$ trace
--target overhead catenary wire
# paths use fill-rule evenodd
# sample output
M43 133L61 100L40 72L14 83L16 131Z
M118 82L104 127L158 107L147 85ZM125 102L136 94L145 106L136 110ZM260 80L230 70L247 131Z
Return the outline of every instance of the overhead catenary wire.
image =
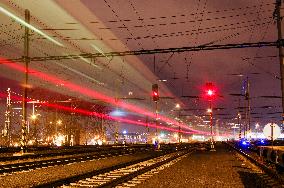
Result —
M128 1L136 15L137 15L139 19L137 20L141 21L141 22L146 30L149 36L150 36L151 36L152 39L152 42L157 46L155 47L160 48L158 44L154 39L153 36L152 37L151 34L151 33L148 28L144 21L141 17L139 13L135 8L133 4L130 0L128 0Z
M33 61L45 61L51 60L72 59L77 59L82 57L87 58L103 57L108 56L114 56L112 57L119 56L140 55L154 54L169 53L178 52L199 51L221 50L224 49L238 49L253 48L272 47L276 47L280 45L283 45L283 41L281 40L282 41L264 42L247 43L231 44L209 45L204 45L184 47L170 48L162 49L140 50L134 51L112 52L108 52L104 53L104 55L100 53L88 53L73 55L56 56L36 57L31 57L30 60ZM22 58L18 58L16 59L9 59L7 60L12 61L19 62L23 60Z
M116 17L118 20L121 20L119 16L115 10L111 7L110 3L109 3L105 0L104 1L105 3ZM128 29L124 23L122 23L123 25L127 30L129 34L133 37L134 37L133 33ZM137 42L138 46L143 50L143 48L142 44L138 41Z
M258 49L255 55L256 56L252 58L250 59L246 59L242 58L242 60L255 67L265 73L279 80L282 79L279 76L269 71L268 71L261 67L256 65L254 62L256 58L254 58L259 56L259 52L260 54L259 49ZM269 26L270 25L267 25L264 30L263 35L262 35L260 40L264 40L266 35L267 35L268 30ZM250 41L252 38L253 34L255 34L255 32L252 32L250 36ZM261 12L257 11L258 15L258 18L260 21L259 14ZM271 23L273 23L272 21ZM254 31L253 29L252 31Z

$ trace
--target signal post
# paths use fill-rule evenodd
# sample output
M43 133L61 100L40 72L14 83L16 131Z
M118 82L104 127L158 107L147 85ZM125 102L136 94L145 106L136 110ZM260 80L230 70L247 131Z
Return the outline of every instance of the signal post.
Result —
M158 84L153 84L152 87L152 99L155 103L155 127L156 125L155 134L155 145L158 149L159 148L158 137L158 109L159 93Z
M212 101L216 95L216 90L213 84L214 83L208 82L210 83L206 83L206 89L205 93L206 97L209 102L209 109L206 111L209 112L210 116L210 126L211 134L210 149L211 147L210 151L216 151L215 148L214 144L213 131L213 114L212 105Z

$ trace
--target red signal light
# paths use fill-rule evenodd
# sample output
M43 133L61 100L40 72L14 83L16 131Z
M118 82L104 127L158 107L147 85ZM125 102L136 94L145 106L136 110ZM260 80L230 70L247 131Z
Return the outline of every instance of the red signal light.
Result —
M207 91L207 95L209 96L213 96L214 95L214 91L210 89Z
M153 101L157 102L159 99L158 84L153 84L152 87L152 93Z
M209 100L213 100L213 99L216 95L216 90L215 86L211 83L206 83L205 90L205 98L207 98Z

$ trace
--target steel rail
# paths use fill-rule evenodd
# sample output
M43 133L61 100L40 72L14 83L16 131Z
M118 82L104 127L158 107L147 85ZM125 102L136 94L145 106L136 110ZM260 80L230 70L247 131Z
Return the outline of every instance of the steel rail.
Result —
M152 165L141 169L137 171L131 173L127 175L125 175L119 178L113 180L107 183L97 187L100 188L109 188L114 187L118 185L129 181L138 176L147 172L151 171L151 170L163 165L172 161L180 157L189 153L190 152L185 152L181 154L177 154L169 159L163 160ZM191 152L193 152L192 150Z
M250 161L252 163L257 166L267 174L268 176L282 185L283 185L284 181L284 180L277 172L272 169L268 167L264 164L261 163L253 157L243 151L228 143L226 143L229 147L233 148L236 152L240 154Z
M16 172L25 170L29 170L39 168L58 165L65 165L71 163L77 162L86 161L97 159L105 157L115 156L133 153L138 153L143 151L137 150L120 150L114 149L114 150L98 152L88 153L82 155L76 156L70 156L61 158L47 159L35 161L23 162L14 163L2 165L0 165L0 174Z
M191 151L194 150L194 146L187 147L187 146L176 146L174 147L168 147L164 150L153 152L152 152L150 156L144 157L140 159L135 160L122 163L108 167L92 171L93 172L87 172L82 174L76 175L62 179L54 180L53 182L49 182L38 185L37 188L54 187L56 187L65 185L73 183L82 180L107 173L120 169L130 167L128 166L139 164L139 163L154 159L160 157L165 156L168 154L173 154L177 152Z
M109 172L117 169L122 168L145 161L146 160L152 159L159 156L169 153L169 151L165 151L167 152L160 153L158 154L156 153L148 157L127 162L115 165L90 172L89 172L82 174L69 177L51 182L45 183L34 187L36 188L43 188L56 187L68 184L84 179L89 178L93 176Z
M30 147L29 151L32 154L27 153L26 155L12 156L1 156L0 158L0 162L4 162L17 160L30 159L34 159L44 157L52 157L69 155L89 153L106 151L113 150L118 150L122 148L122 147L117 146L116 148L112 145L108 146L93 146L89 147L83 146L74 146L67 148L62 148L62 152L57 148L46 148L51 150L45 153L34 153L32 152L37 152L41 151L36 149L38 148L31 149ZM130 145L128 146L123 146L124 149L144 149L149 148L152 146L146 145ZM17 152L19 150L14 151L13 149L13 152ZM8 149L12 149L14 148L10 148ZM56 152L53 150L57 150Z

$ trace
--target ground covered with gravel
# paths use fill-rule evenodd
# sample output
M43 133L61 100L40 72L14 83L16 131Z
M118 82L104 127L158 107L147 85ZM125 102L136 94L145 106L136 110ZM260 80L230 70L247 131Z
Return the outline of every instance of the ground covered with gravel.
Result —
M103 168L112 166L117 164L139 159L150 156L150 153L136 153L138 154L119 156L109 157L102 159L91 161L82 162L56 166L38 169L33 170L25 172L19 172L8 175L0 176L0 187L7 188L20 187L22 188L27 187L31 187L59 179L61 179L80 174Z
M187 188L191 187L196 188L212 187L237 188L247 187L248 188L261 187L259 180L259 173L253 170L243 161L238 158L235 152L229 150L223 145L217 145L217 152L203 151L197 151L189 155L170 167L163 170L143 182L136 187L141 188L149 188L153 187L158 188Z

